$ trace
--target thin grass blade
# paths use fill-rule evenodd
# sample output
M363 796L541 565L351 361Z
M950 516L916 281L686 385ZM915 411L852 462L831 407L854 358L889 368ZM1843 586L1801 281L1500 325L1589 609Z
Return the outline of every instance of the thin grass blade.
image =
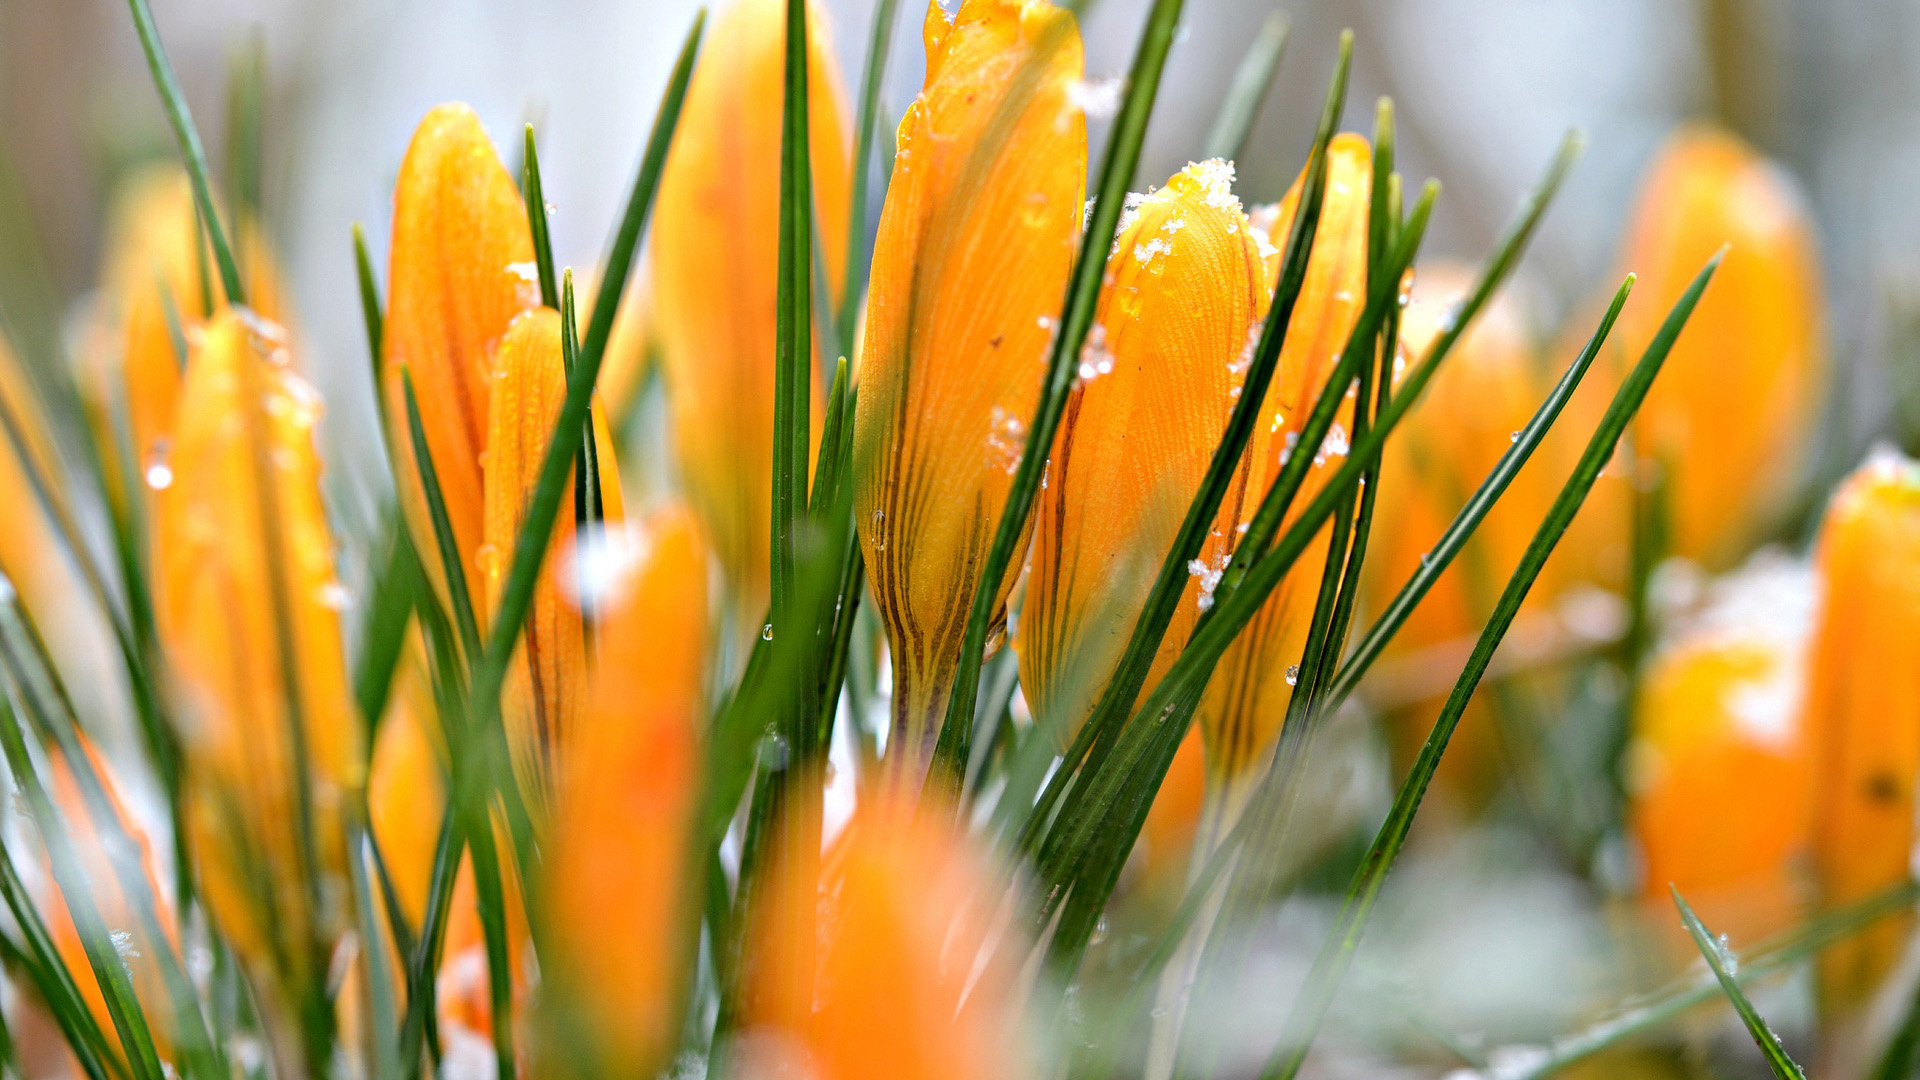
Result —
M1670 884L1670 892L1686 928L1726 996L1733 1006L1775 1076L1780 1080L1806 1080L1804 1072L1789 1056L1768 1023L1758 1013L1730 970L1734 963L1725 951L1724 939L1716 941L1675 886Z
M1274 11L1268 15L1238 65L1203 145L1202 158L1220 158L1235 162L1243 156L1261 107L1282 57L1290 34L1290 22L1282 12Z

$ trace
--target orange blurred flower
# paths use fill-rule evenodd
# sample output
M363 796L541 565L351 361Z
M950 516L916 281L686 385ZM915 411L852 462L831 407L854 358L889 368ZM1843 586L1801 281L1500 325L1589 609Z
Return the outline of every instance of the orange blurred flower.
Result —
M739 0L709 29L660 183L651 243L655 322L683 488L726 572L737 619L757 630L768 602L779 198L785 27L783 0ZM847 107L831 45L829 22L819 4L808 4L808 97L812 192L820 260L834 301L843 275L850 184Z
M157 623L171 662L183 727L188 788L184 817L204 899L216 923L246 960L288 988L315 977L343 923L345 821L362 760L340 633L341 587L335 579L333 542L323 507L312 431L321 407L313 389L289 371L280 329L231 307L216 316L192 351L181 393L170 486L158 493L156 535Z
M1706 922L1747 942L1791 926L1802 899L1793 863L1807 845L1811 760L1799 710L1813 582L1801 568L1767 560L1714 586L1720 596L1651 657L1639 686L1630 763L1631 823L1645 859L1643 892L1657 924L1668 929L1676 954L1690 961L1696 950L1673 915L1668 885L1677 886Z
M1796 462L1823 388L1823 306L1813 225L1798 188L1784 172L1728 133L1692 126L1671 136L1645 182L1625 252L1626 268L1640 275L1637 295L1621 314L1615 354L1625 364L1637 358L1699 268L1725 243L1730 250L1675 346L1635 422L1637 446L1665 468L1671 552L1719 568L1737 561L1777 509L1797 475Z
M533 248L523 199L473 112L466 105L448 104L432 109L417 128L400 169L394 197L384 369L388 427L403 511L427 572L446 600L444 574L412 448L402 381L409 373L415 386L422 426L476 607L486 593L477 558L484 530L483 458L490 429L489 406L498 347L515 315L538 304Z
M448 762L422 641L416 628L410 631L395 674L386 711L378 730L369 767L367 789L369 823L400 907L412 926L419 926L424 916L434 854L446 804Z
M1228 422L1249 347L1272 291L1266 260L1231 189L1232 165L1218 160L1188 166L1131 211L1111 257L1094 327L1049 460L1048 483L1037 500L1034 548L1019 625L1021 684L1037 719L1063 739L1071 739L1107 684ZM1162 642L1145 693L1179 653L1199 616L1200 580L1192 579ZM1215 564L1230 545L1231 521L1208 537L1199 559Z
M691 515L677 507L657 512L637 537L639 557L615 589L599 635L598 664L555 815L543 910L548 927L546 956L562 1001L556 1024L564 1035L589 1031L612 1071L638 1076L656 1066L671 1048L683 960L677 945L686 938L685 904L698 901L689 883L688 844L698 785L707 643L707 553Z
M849 826L824 857L818 884L805 873L787 873L770 891L756 933L750 1021L739 1055L742 1074L778 1075L783 1068L822 1080L859 1080L882 1076L903 1080L1007 1080L1032 1075L1012 1005L1013 980L1020 950L990 866L950 824L952 815L917 813L912 801L892 792L860 804ZM802 860L782 860L783 869L793 870Z
M1822 902L1830 906L1855 901L1908 877L1915 838L1915 784L1920 775L1920 666L1914 663L1914 643L1920 640L1920 463L1881 450L1842 484L1829 506L1821 528L1816 557L1822 597L1812 648L1805 721L1814 752L1813 851ZM1825 952L1819 968L1822 1002L1838 1013L1865 1001L1901 955L1912 921L1911 914L1889 919Z
M854 513L876 604L892 649L894 718L889 750L899 776L918 776L926 767L944 708L981 562L997 526L1037 401L1051 332L1080 234L1086 160L1085 119L1069 93L1083 72L1081 47L1071 14L1042 0L965 0L952 20L930 3L924 27L928 71L923 90L901 119L895 163L874 251L854 440ZM999 588L1002 604L1018 572L1012 566Z
M1222 507L1223 519L1248 523L1295 447L1299 433L1365 304L1371 161L1370 145L1358 135L1341 134L1330 143L1325 198L1313 251L1262 413L1272 419L1257 424L1246 461ZM1210 774L1227 781L1236 778L1268 748L1280 730L1291 695L1325 559L1325 535L1306 549L1286 578L1221 659L1195 714L1205 740ZM1321 447L1293 508L1302 508L1345 456L1352 406L1345 407ZM1298 179L1278 208L1253 214L1253 227L1262 231L1270 247L1285 244L1302 192ZM1203 562L1192 569L1202 584L1201 603L1211 604L1211 585L1225 569L1241 534L1237 530L1217 562ZM1270 273L1277 274L1280 251L1270 253Z
M0 530L0 573L21 593L27 610L64 621L67 601L79 587L61 556L52 526L43 512L29 472L35 472L48 483L56 482L54 447L25 370L0 336L0 432L0 505L8 508L8 524ZM15 435L26 445L24 460L14 440Z

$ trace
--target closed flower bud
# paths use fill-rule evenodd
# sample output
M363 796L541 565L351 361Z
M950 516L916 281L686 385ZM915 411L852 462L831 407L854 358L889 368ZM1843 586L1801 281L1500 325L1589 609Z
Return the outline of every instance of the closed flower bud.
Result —
M1012 1005L1013 975L1023 951L992 867L950 826L951 816L917 813L912 801L891 792L860 804L847 830L822 857L818 882L805 873L790 874L775 884L756 929L752 1023L735 1052L741 1075L801 1075L823 1080L857 1080L883 1076L899 1080L1017 1080L1033 1073Z
M1725 243L1729 252L1689 320L1635 422L1637 448L1665 472L1664 500L1670 552L1718 568L1736 562L1770 520L1797 479L1796 461L1824 385L1823 306L1813 225L1798 188L1786 174L1728 133L1689 127L1672 136L1647 178L1625 251L1626 268L1640 275L1636 295L1621 315L1616 356L1630 364L1649 343L1666 313L1701 267Z
M446 597L442 565L410 438L402 377L412 378L428 448L475 604L486 592L476 559L484 528L482 481L496 351L515 315L539 304L533 250L524 202L474 113L462 104L436 107L421 121L402 163L395 191L389 274L390 297L385 328L385 400L401 505L428 574Z
M1915 839L1915 785L1920 776L1920 666L1914 663L1914 643L1920 640L1920 464L1890 451L1880 451L1841 485L1826 513L1816 551L1822 601L1812 644L1805 722L1814 753L1813 850L1822 903L1831 906L1852 903L1907 878ZM1819 968L1822 1005L1838 1014L1864 1002L1902 954L1912 921L1911 914L1892 917L1826 951Z
M1086 159L1085 120L1069 94L1082 72L1081 45L1070 14L1041 0L965 0L952 20L931 3L925 21L927 80L899 125L898 150L875 245L854 439L854 512L875 602L892 647L894 718L889 752L901 776L919 776L930 758L982 564L999 523L1039 394L1049 343L1080 233ZM1018 565L997 586L1003 604Z
M711 27L690 85L660 185L651 242L655 321L682 486L725 570L737 619L758 629L769 594L776 324L785 29L784 0L739 0ZM813 210L825 287L834 301L843 275L850 192L847 112L826 16L817 4L808 5L808 109Z
M173 483L156 498L157 624L171 663L183 732L187 794L184 822L209 914L246 962L285 990L323 976L328 952L344 925L345 821L362 759L340 632L341 589L334 576L334 549L320 494L320 466L312 438L320 407L314 390L288 370L278 328L233 308L217 315L191 354L182 393L172 458Z
M546 959L558 1005L553 1022L563 1045L591 1045L611 1074L648 1075L672 1047L686 957L679 954L691 905L701 901L689 861L689 836L700 783L700 749L708 632L706 551L690 514L676 507L656 513L634 537L635 563L621 573L601 625L596 670L554 819L543 912L548 926Z
M1675 885L1710 925L1742 941L1755 941L1792 925L1802 904L1794 864L1806 849L1811 760L1800 713L1806 643L1814 599L1812 574L1802 566L1768 558L1716 584L1710 604L1649 658L1634 705L1629 777L1632 828L1644 858L1643 894L1656 925L1666 928L1676 956L1690 961L1698 954L1673 915L1669 885Z
M504 592L516 541L566 395L560 316L550 308L538 308L515 319L500 346L491 390L484 476L484 533L477 560L485 585L486 609L491 614ZM520 786L536 809L547 806L577 715L586 674L585 625L577 599L560 588L564 562L574 549L576 511L568 498L557 516L513 663L502 691L502 712ZM618 473L597 404L592 409L595 442L601 453L600 487L607 521L617 521L620 511Z
M1023 689L1038 721L1069 741L1109 680L1222 436L1247 364L1249 331L1256 333L1271 291L1265 258L1231 189L1232 165L1217 160L1189 166L1136 205L1113 248L1094 326L1049 460L1048 481L1037 501L1034 546L1018 634ZM1154 662L1156 677L1181 649L1199 616L1202 579L1192 576ZM1230 544L1231 523L1209 535L1199 559L1216 563Z
M1296 514L1342 462L1347 452L1352 407L1347 403L1320 447L1297 448L1298 436L1365 304L1371 153L1364 138L1343 133L1329 146L1326 191L1314 247L1268 394L1243 465L1221 510L1224 519L1249 523L1286 462L1297 452L1313 453L1315 461L1293 506ZM1205 738L1210 775L1234 780L1270 746L1280 730L1292 694L1326 555L1324 534L1303 552L1291 571L1224 654L1200 702L1195 718ZM1298 207L1302 186L1298 181L1275 211L1254 214L1254 228L1262 230L1271 248L1283 247ZM1202 582L1199 605L1211 605L1211 585L1226 568L1241 535L1237 529L1218 563L1204 562L1193 569ZM1280 250L1268 256L1277 271Z

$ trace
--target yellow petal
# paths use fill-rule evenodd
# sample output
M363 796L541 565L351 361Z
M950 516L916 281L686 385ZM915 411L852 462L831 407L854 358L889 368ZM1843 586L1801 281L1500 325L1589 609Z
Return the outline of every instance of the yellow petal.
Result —
M427 444L475 603L485 594L476 558L483 534L482 462L489 430L488 405L497 349L515 315L538 304L533 265L534 254L523 201L474 113L462 104L435 107L421 122L403 159L395 191L389 274L390 296L385 331L385 391L389 436L406 519L424 565L445 601L444 574L414 457L401 374L411 373Z
M422 924L430 882L432 862L445 810L448 763L422 643L417 628L410 629L374 747L367 782L369 821L397 901L413 927Z
M611 1071L632 1075L647 1074L670 1048L683 957L678 955L684 904L700 900L688 891L688 834L700 780L700 731L707 642L707 553L690 514L678 507L653 514L636 540L643 554L621 583L601 625L598 666L556 816L542 916L548 920L547 955L565 1011L580 1014Z
M1080 230L1086 161L1084 119L1068 95L1082 71L1080 42L1070 14L1041 0L965 0L951 24L936 4L927 9L927 83L900 123L897 155L875 246L854 439L854 510L877 609L888 633L894 674L894 719L889 751L899 775L919 775L930 756L980 569L998 522L1038 397L1053 316L1058 312ZM999 586L1003 601L1017 568Z
M296 943L329 944L342 928L345 844L341 826L358 783L360 725L353 711L340 633L333 542L323 508L313 433L320 405L313 389L289 371L279 329L237 309L226 309L213 319L191 354L181 395L172 461L174 482L156 497L157 620L177 688L189 786L185 822L210 914L246 961L288 987L309 976L314 955ZM311 910L304 875L303 818L310 821L323 910ZM300 809L297 761L306 760L309 810Z
M824 857L817 893L805 874L776 882L763 912L753 955L764 963L753 972L751 1024L741 1049L743 1073L806 1075L822 1080L858 1080L883 1076L899 1080L1011 1080L1034 1075L1022 1047L1011 999L1013 969L1022 950L996 918L1006 914L997 894L999 878L963 836L951 830L951 816L917 814L911 801L892 793L861 804L848 828Z
M1823 307L1813 226L1799 189L1783 171L1732 136L1712 129L1686 128L1669 139L1645 183L1625 252L1626 268L1640 274L1636 294L1620 319L1618 355L1624 364L1636 359L1691 279L1724 242L1730 250L1674 347L1635 422L1642 451L1666 466L1672 552L1719 568L1737 560L1791 491L1797 457L1823 387Z
M1856 471L1836 492L1823 523L1816 553L1822 599L1812 650L1805 722L1814 747L1814 855L1822 902L1834 906L1855 901L1906 878L1914 843L1915 783L1920 770L1920 665L1914 664L1913 644L1920 639L1920 465L1888 450ZM1865 1001L1901 954L1912 921L1909 915L1891 919L1825 952L1819 975L1823 1001L1836 1012Z
M1256 334L1271 291L1265 259L1231 190L1232 166L1218 160L1189 166L1137 205L1113 250L1094 328L1049 461L1048 482L1037 503L1034 548L1018 634L1023 691L1038 720L1070 740L1108 682L1227 423L1246 365L1250 329ZM1182 648L1200 612L1201 577L1192 577L1156 657L1152 681ZM1231 528L1214 530L1199 558L1217 563Z
M1365 139L1346 133L1335 138L1329 148L1326 194L1313 253L1247 459L1223 507L1223 517L1241 523L1250 522L1286 460L1364 305L1371 154ZM1206 741L1209 771L1218 778L1236 778L1270 746L1285 718L1325 560L1325 532L1306 551L1222 658L1195 714ZM1292 507L1298 512L1340 464L1346 453L1351 411L1346 404L1323 446L1314 449L1316 461ZM1301 195L1299 180L1274 213L1254 215L1255 228L1263 228L1272 247L1283 248ZM1203 575L1219 574L1240 534L1236 531L1217 562L1199 568ZM1280 252L1269 257L1277 270Z
M785 26L783 0L739 0L712 25L691 81L678 130L661 181L651 243L656 325L683 490L719 557L742 622L758 628L768 599L776 296ZM847 112L825 13L810 3L808 57L812 195L822 263L836 299L844 265L849 193Z

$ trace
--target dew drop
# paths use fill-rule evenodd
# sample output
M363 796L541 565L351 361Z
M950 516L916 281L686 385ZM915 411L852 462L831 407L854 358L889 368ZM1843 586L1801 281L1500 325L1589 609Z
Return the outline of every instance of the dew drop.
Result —
M774 636L773 626L770 622L762 625L760 636L763 641L772 641Z
M885 510L875 509L871 515L869 541L876 550L884 550L886 546L885 519Z
M155 441L147 456L144 471L145 484L153 491L164 491L174 483L175 475L170 463L170 442L163 438Z
M1522 435L1522 430L1515 430L1510 433L1510 443L1518 443Z
M1290 665L1285 672L1285 678L1288 685L1293 686L1297 685L1300 672L1300 665Z
M351 605L352 594L344 585L336 580L323 585L317 590L316 599L321 606L336 611L344 611Z

